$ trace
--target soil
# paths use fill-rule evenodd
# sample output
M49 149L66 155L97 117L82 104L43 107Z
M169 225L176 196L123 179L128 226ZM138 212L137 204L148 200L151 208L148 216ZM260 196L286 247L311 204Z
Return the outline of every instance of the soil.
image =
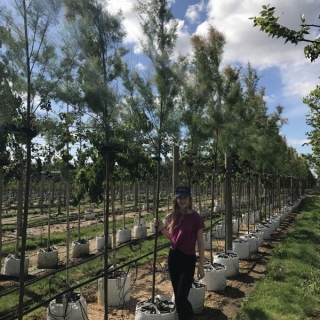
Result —
M274 249L278 246L281 241L294 222L300 216L296 211L290 215L272 235L270 240L265 240L263 245L259 247L258 251L251 254L250 260L239 260L239 274L235 277L227 279L227 285L224 291L212 292L206 291L205 295L204 306L201 314L196 315L196 320L206 320L210 319L221 320L234 319L239 308L244 298L250 294L259 280L265 273L267 263L272 257ZM122 306L108 309L108 320L114 320L122 319L125 320L131 320L135 319L135 310L137 303L151 298L152 292L152 270L153 262L151 257L149 262L135 270L131 270L131 281L130 300L126 302ZM155 279L155 295L161 294L165 295L171 299L172 295L171 285L168 273L166 270L166 256L158 257ZM97 284L89 289L82 292L87 303L88 315L88 320L104 320L104 306L98 303L97 294ZM224 251L224 242L220 239L213 239L213 251L216 252ZM46 312L41 312L34 316L25 318L29 320L39 320L46 319ZM206 261L210 261L210 252L205 251ZM96 246L92 243L89 248L93 248Z

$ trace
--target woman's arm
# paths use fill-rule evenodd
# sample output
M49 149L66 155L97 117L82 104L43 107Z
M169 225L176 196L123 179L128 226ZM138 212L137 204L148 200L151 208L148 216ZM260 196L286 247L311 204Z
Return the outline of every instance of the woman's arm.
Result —
M203 229L199 229L197 233L197 240L199 256L199 262L198 271L198 275L197 275L199 279L203 279L205 275L204 268L204 264L205 260L204 255L204 244L203 233Z
M158 231L161 231L164 236L168 239L170 240L172 235L171 234L166 228L161 229Z
M162 233L166 238L170 240L172 235L171 234L164 226L164 225L161 220L157 221L158 220L154 219L154 225L158 230L159 232L163 232Z

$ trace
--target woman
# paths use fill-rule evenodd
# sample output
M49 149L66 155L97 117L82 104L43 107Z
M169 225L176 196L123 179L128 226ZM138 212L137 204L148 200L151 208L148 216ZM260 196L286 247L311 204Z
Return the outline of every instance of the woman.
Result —
M190 320L194 319L194 314L191 303L187 300L193 280L195 271L196 259L195 251L196 243L198 244L199 262L197 275L199 279L204 278L204 248L203 233L204 223L202 217L192 209L192 200L189 186L180 186L175 189L175 194L173 210L167 217L169 224L167 230L161 221L154 221L155 227L167 237L170 241L170 247L168 259L168 267L171 281L175 297L175 302L179 320Z

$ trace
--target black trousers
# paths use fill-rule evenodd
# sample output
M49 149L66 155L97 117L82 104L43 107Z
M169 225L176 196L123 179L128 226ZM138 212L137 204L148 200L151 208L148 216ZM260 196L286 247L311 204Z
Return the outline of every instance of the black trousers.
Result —
M178 316L179 316L179 320L190 320L194 319L194 313L191 304L188 299L189 292L193 281L195 271L196 255L187 255L177 249L175 250L170 249L169 253L168 262L168 267L171 281L173 288L175 298L175 302Z

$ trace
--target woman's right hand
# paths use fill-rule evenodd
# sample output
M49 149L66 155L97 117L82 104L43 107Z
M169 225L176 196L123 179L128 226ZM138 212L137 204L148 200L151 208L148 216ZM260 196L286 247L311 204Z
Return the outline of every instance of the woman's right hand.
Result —
M164 227L163 222L160 220L156 220L156 218L154 218L154 227L158 229L158 230L162 230Z

